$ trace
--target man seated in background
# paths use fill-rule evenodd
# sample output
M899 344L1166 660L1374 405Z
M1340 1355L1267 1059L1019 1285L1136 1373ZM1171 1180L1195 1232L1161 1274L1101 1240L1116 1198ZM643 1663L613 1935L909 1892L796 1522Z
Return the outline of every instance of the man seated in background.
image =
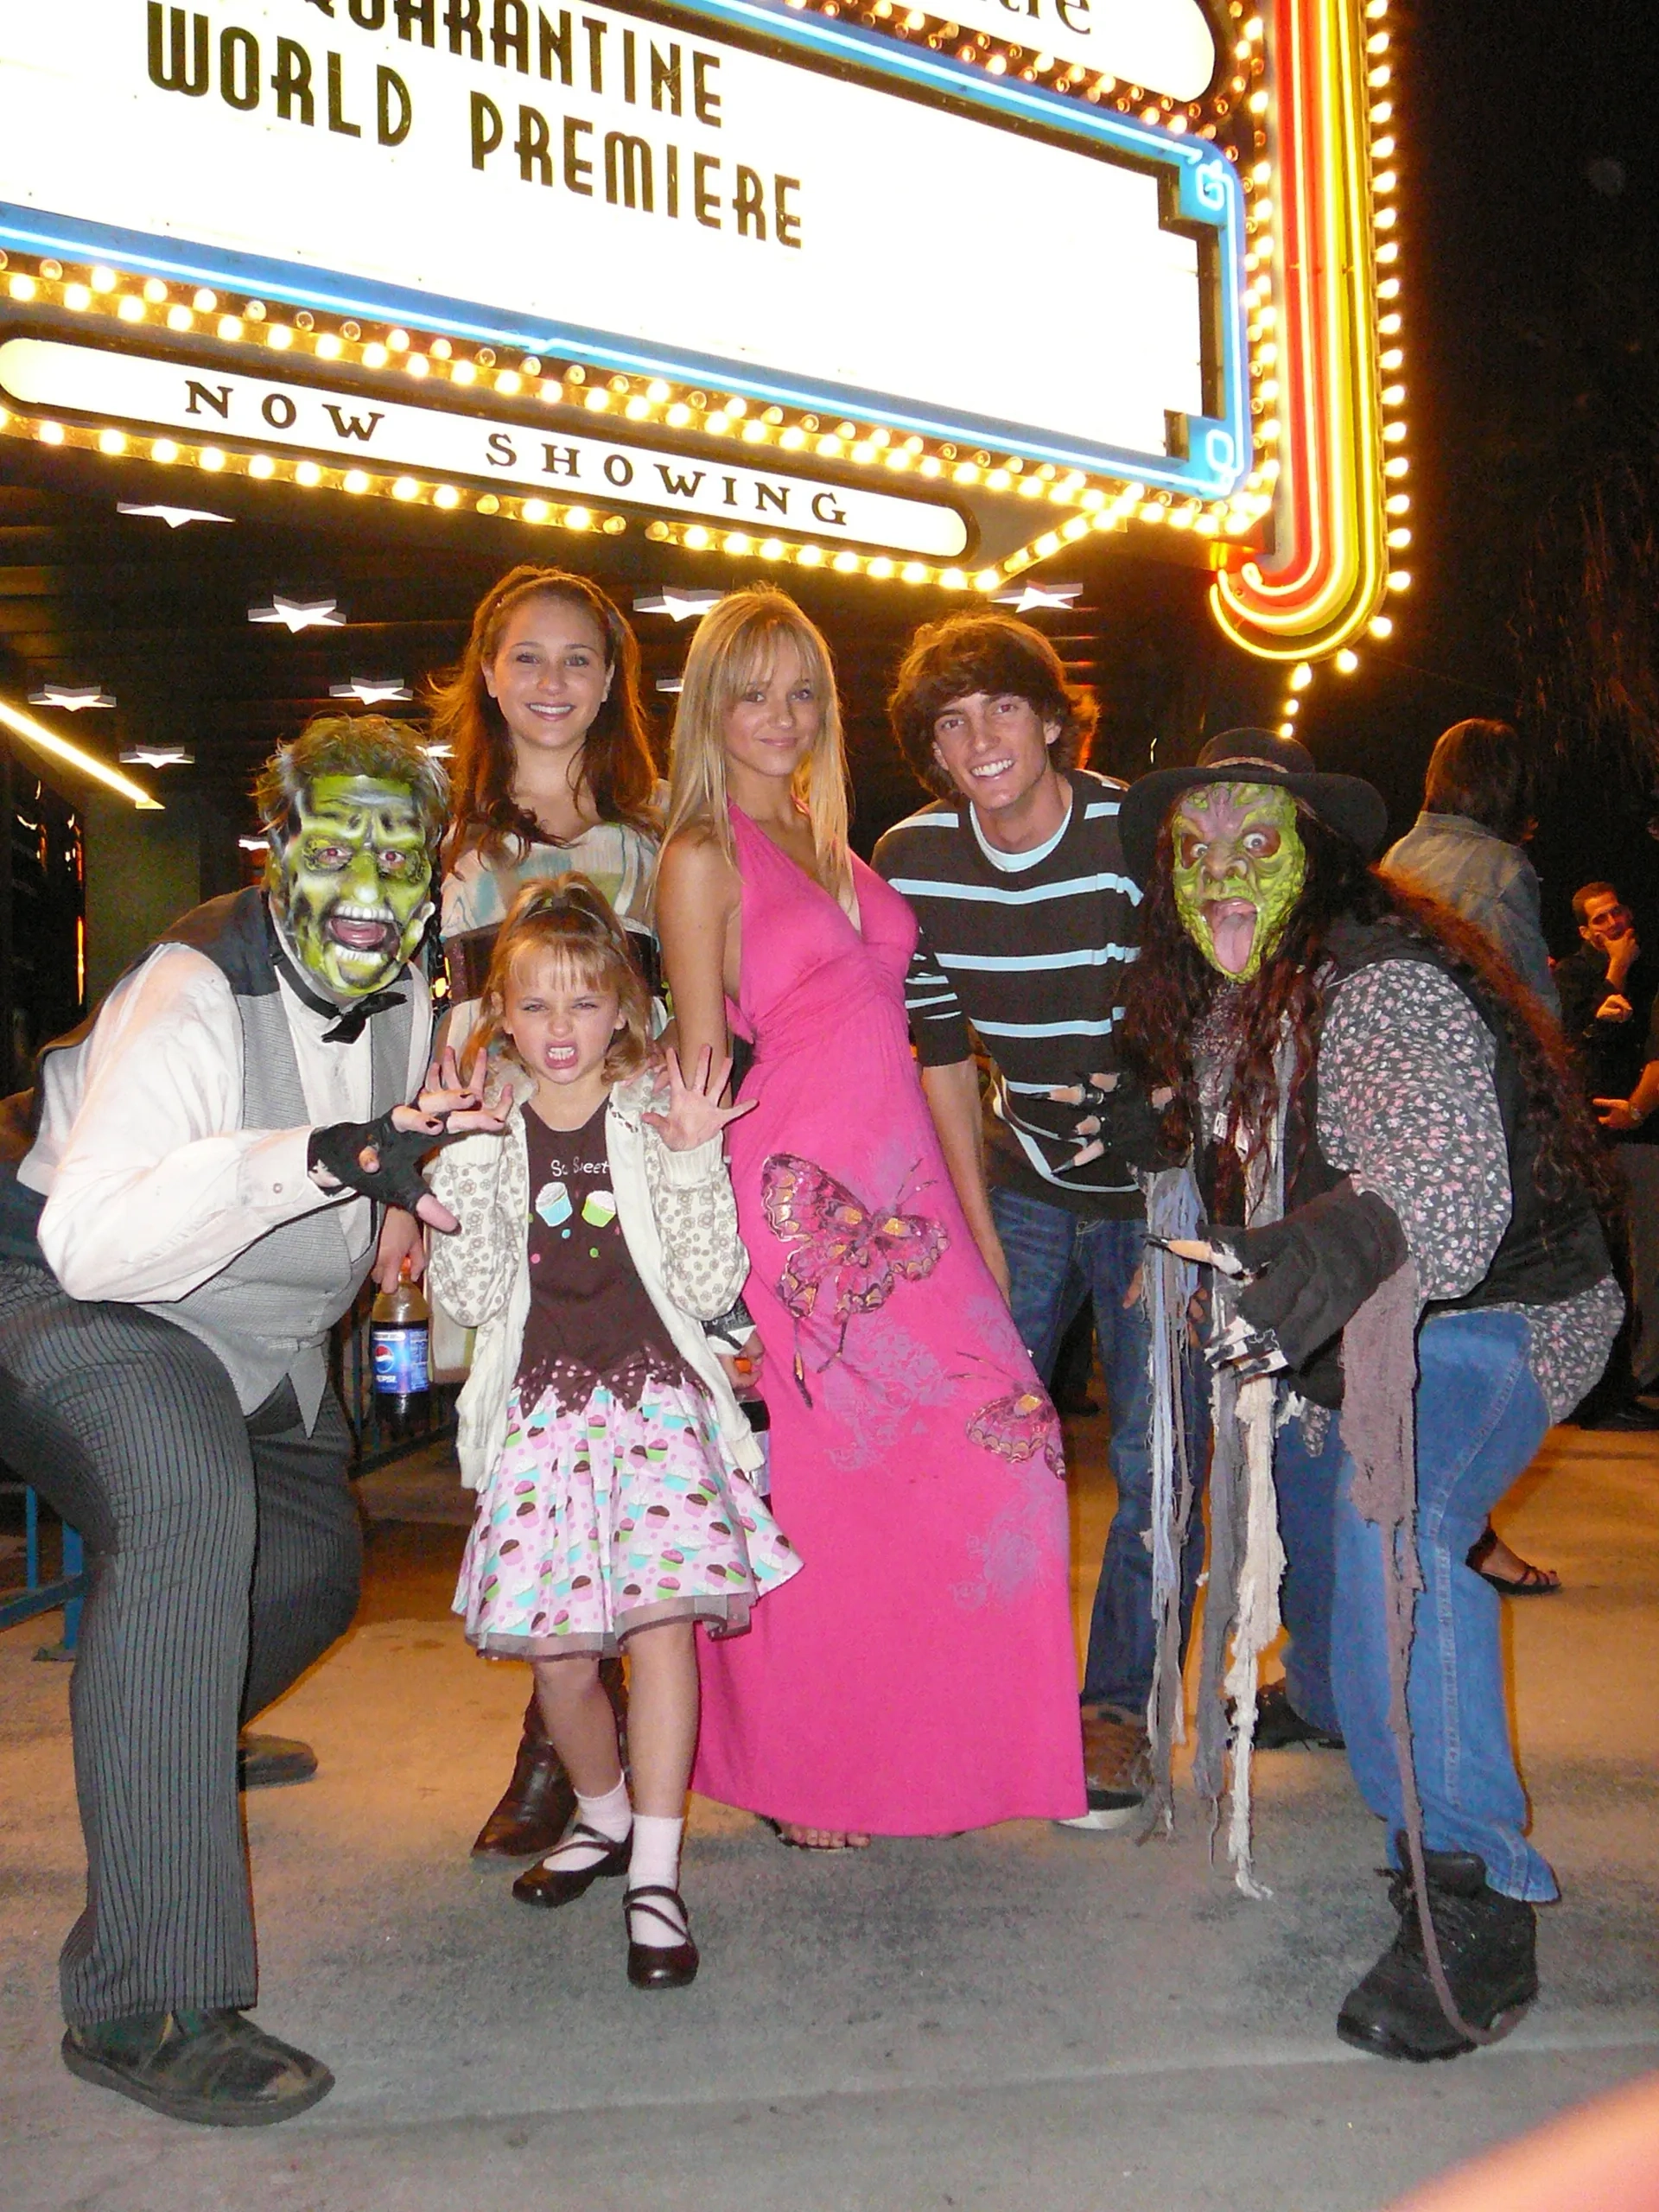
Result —
M1556 970L1564 1030L1609 1141L1615 1148L1627 1193L1629 1290L1632 1310L1629 1328L1628 1371L1620 1376L1612 1402L1593 1420L1596 1427L1638 1430L1659 1428L1659 1122L1653 1117L1659 1098L1659 969L1643 955L1631 913L1611 883L1593 880L1575 893L1572 905L1580 926L1580 947Z

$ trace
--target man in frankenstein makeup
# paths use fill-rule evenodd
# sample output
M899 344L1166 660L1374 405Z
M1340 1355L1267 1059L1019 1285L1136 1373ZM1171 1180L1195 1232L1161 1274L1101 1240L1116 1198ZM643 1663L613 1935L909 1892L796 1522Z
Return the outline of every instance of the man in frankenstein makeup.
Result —
M418 1178L418 1158L442 1140L457 1096L421 1089L430 1030L427 985L413 961L432 909L433 853L447 806L443 775L409 732L379 717L316 721L266 765L255 791L270 845L265 884L194 908L134 964L81 1029L42 1053L34 1097L9 1102L20 1139L0 1173L0 1412L7 1459L86 1539L92 1573L71 1698L77 1785L88 1859L87 1901L62 1950L63 2056L71 2071L178 2119L239 2126L285 2119L325 2095L334 2078L321 2062L270 2037L246 2016L257 1993L252 1905L238 1799L239 1726L276 1699L349 1626L358 1601L361 1545L347 1478L350 1433L327 1376L327 1339L375 1263L391 1272L415 1239L410 1212L454 1228ZM486 1118L458 1112L454 1134Z

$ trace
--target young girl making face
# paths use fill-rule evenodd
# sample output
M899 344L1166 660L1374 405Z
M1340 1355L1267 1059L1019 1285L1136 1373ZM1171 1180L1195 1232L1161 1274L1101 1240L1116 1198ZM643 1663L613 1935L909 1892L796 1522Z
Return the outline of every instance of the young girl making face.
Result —
M647 998L613 914L593 885L569 876L523 892L499 933L475 1051L499 1039L510 1099L503 1137L465 1141L440 1154L432 1181L462 1226L434 1249L432 1278L445 1306L480 1335L460 1409L460 1452L480 1495L454 1604L480 1652L531 1659L545 1727L575 1787L577 1816L553 1852L513 1885L515 1897L543 1908L569 1904L601 1878L625 1875L629 1980L643 1989L683 1986L698 1969L677 1880L684 1800L698 1724L695 1621L727 1635L744 1629L753 1601L800 1566L747 1477L760 1455L699 1324L730 1307L747 1271L721 1146L723 1127L747 1109L717 1103L729 1070L705 1052L690 1084L671 1053L664 1082L646 1038ZM635 1802L622 1775L613 1711L597 1675L600 1658L626 1645L631 1669L630 1740Z

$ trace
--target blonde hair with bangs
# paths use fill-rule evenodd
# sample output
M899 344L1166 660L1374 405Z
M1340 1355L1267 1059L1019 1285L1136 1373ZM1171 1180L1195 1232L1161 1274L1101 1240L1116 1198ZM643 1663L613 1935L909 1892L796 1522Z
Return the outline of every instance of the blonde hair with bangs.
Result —
M656 1064L657 1053L650 1036L651 1003L648 988L630 950L626 934L597 885L576 872L530 885L519 892L499 931L482 998L483 1013L467 1043L462 1065L470 1068L479 1052L502 1052L522 1066L505 1026L506 994L514 969L524 959L547 956L557 960L582 987L614 991L623 1024L607 1052L602 1071L607 1083L622 1082Z
M683 829L706 829L734 868L736 857L728 815L724 733L727 715L753 682L770 678L783 644L792 643L823 704L820 736L797 770L792 789L810 824L818 876L843 904L852 891L848 837L848 780L840 711L830 651L821 632L794 601L777 589L763 588L732 594L710 608L702 620L687 660L672 735L669 804L663 848Z

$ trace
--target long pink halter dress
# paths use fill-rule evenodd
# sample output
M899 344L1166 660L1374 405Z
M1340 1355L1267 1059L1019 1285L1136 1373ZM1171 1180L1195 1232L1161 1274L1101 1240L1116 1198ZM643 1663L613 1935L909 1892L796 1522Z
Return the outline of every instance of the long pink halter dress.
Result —
M741 1227L753 1262L745 1294L765 1347L764 1390L772 1414L772 1507L804 1565L757 1608L747 1636L700 1646L704 1718L693 1787L715 1799L804 1827L886 1834L935 1834L1084 1809L1076 1666L1068 1595L1068 1525L1058 1421L962 1216L911 1057L902 989L917 924L905 899L855 858L861 928L735 807L730 810L742 883L741 999L730 1016L757 1052L741 1094L759 1103L729 1133Z

